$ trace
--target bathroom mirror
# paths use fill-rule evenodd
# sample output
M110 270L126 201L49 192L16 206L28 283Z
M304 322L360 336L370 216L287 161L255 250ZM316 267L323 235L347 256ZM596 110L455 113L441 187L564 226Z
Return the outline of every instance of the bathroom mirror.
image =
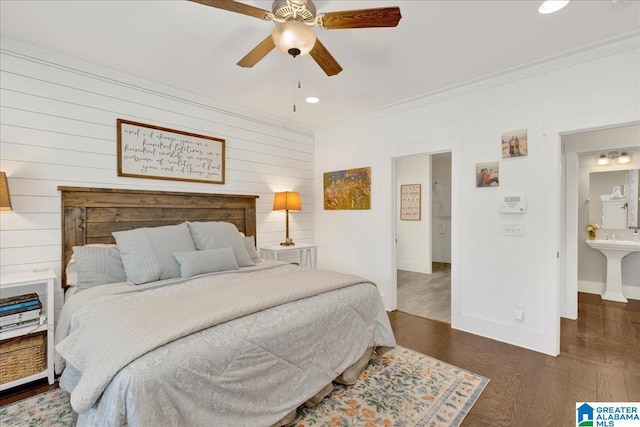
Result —
M638 184L640 169L591 172L589 178L589 192L590 196L589 211L589 217L590 223L597 224L602 228L619 229L625 229L638 226L640 218L638 207Z

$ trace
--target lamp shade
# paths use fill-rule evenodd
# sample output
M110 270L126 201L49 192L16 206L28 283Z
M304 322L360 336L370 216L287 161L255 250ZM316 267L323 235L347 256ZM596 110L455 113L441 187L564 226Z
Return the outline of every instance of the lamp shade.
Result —
M299 21L294 20L290 20L277 25L272 32L272 38L278 50L286 54L290 54L294 56L308 54L313 48L316 41L316 35L313 28Z
M0 211L8 211L12 210L7 178L5 172L0 172Z
M299 192L279 192L275 194L273 208L273 210L288 210L301 211L301 200Z

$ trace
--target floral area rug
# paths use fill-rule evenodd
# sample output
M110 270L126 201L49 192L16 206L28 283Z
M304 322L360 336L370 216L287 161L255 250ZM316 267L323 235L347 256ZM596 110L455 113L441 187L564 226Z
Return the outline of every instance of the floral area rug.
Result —
M296 419L288 427L326 426L391 427L440 427L459 426L466 415L480 395L489 379L414 351L401 347L397 347L381 356L374 355L354 385L348 386L336 385L330 395L313 408L302 407L298 409Z
M0 407L0 427L65 427L73 425L73 416L69 402L69 397L67 393L60 389L54 389L2 407Z
M315 407L299 409L295 420L289 427L335 427L339 426L368 427L441 427L459 426L463 419L488 383L488 379L417 352L401 347L397 347L381 356L374 355L354 386L335 385L331 394ZM68 394L59 388L4 406L0 408L0 427L71 427L73 423Z

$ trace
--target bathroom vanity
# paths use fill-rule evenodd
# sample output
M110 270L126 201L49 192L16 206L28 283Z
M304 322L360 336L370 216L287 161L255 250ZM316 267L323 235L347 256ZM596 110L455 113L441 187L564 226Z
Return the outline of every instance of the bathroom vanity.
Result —
M605 289L602 295L602 299L620 302L628 302L622 291L622 261L625 256L633 252L640 252L640 242L613 240L601 240L586 240L586 243L592 248L598 250L604 254L607 260L607 271Z

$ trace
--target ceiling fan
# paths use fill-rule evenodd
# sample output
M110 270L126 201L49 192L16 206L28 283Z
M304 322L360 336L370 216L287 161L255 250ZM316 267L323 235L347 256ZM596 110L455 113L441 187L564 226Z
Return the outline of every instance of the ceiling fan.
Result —
M401 16L399 7L390 7L331 12L318 14L312 0L274 0L272 7L272 12L233 0L189 0L205 5L258 18L267 21L273 21L276 25L272 35L268 36L236 64L242 67L252 67L256 64L275 48L294 57L308 53L329 77L341 72L342 68L335 59L317 38L313 27L329 29L349 29L360 28L393 27L397 26Z

